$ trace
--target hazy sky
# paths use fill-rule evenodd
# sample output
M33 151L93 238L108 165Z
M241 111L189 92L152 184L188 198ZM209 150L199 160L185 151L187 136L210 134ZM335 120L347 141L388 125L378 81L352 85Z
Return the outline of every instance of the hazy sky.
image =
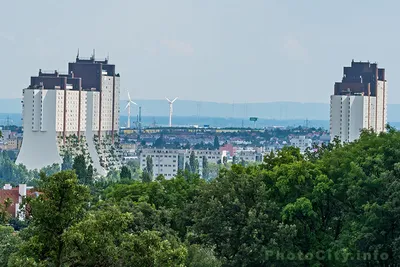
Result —
M37 74L38 69L66 71L68 61L74 61L78 47L82 56L90 56L94 47L97 58L105 58L109 52L111 62L115 64L121 75L121 88L130 90L132 96L137 99L160 99L166 96L190 100L226 102L269 102L274 101L329 102L329 96L333 91L333 83L341 79L343 65L349 65L352 59L376 62L387 70L389 103L400 103L400 64L399 1L345 0L326 1L308 0L179 0L140 1L128 0L46 0L22 0L0 1L0 50L2 61L1 68L0 98L21 98L22 89L28 85L30 76ZM127 98L124 92L120 98Z

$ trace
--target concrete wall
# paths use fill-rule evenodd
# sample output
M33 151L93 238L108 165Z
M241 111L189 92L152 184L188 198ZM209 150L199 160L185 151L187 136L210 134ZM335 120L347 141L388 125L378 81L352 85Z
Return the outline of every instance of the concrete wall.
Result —
M57 143L56 124L56 90L24 89L24 95L23 122L24 136L23 143L16 162L18 164L22 163L29 169L40 169L46 166L56 163L62 164L62 160L59 154Z
M94 135L97 134L98 124L98 104L99 92L87 92L86 96L87 100L86 111L87 116L86 119L85 137L88 145L88 151L93 162L93 166L97 171L101 175L106 175L105 169L100 165L100 161L93 139Z
M382 127L378 127L382 124L382 110L383 104L382 100L378 100L378 108L376 97L372 97L356 95L344 96L346 95L332 95L331 100L330 131L331 141L337 136L343 142L351 142L359 138L362 129L372 129L378 132L382 131Z

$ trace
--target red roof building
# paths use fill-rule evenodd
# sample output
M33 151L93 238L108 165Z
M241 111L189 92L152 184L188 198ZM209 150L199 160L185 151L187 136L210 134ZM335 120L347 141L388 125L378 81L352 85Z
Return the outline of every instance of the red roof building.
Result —
M229 144L226 144L222 146L221 146L219 150L222 152L223 151L228 151L231 157L233 157L234 156L236 152L236 148L234 147L232 146L234 145L227 143Z
M20 204L25 197L28 196L35 197L39 195L40 194L31 187L27 188L26 184L21 184L17 187L13 188L10 184L6 184L3 188L4 189L0 189L0 203L4 204L4 202L8 199L10 199L12 203L11 204L8 208L8 212L12 215L13 218L17 217L17 216L19 212Z

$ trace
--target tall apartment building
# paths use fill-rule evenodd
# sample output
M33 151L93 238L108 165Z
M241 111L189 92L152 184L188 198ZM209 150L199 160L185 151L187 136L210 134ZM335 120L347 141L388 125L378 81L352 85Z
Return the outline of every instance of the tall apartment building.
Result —
M99 150L95 143L104 138L111 139L113 144L115 134L118 133L119 123L119 109L120 77L115 71L115 65L109 64L108 59L102 60L96 60L94 55L90 58L82 59L78 55L75 62L69 63L68 74L62 74L57 71L47 72L40 70L38 76L31 77L30 85L23 92L23 143L16 162L24 164L29 169L38 169L56 163L62 163L60 152L60 146L64 144L69 136L75 136L79 139L85 140L94 168L101 174L105 174L106 168L99 156Z
M330 104L330 130L331 142L336 136L343 142L351 142L359 138L361 129L371 129L378 133L385 131L387 120L387 83L385 77L385 69L379 68L376 63L364 62L352 62L350 67L344 67L344 74L341 82L335 83L334 89L334 93L331 97Z
M166 149L151 148L147 149L143 149L140 154L140 167L143 171L146 167L146 159L148 156L152 158L153 166L153 176L163 175L166 179L170 179L177 175L179 169L184 169L187 162L189 162L192 150L195 154L195 156L199 163L199 173L202 174L202 161L203 157L206 157L208 163L215 163L215 164L223 162L223 158L227 156L227 151L209 150L195 150L173 149Z

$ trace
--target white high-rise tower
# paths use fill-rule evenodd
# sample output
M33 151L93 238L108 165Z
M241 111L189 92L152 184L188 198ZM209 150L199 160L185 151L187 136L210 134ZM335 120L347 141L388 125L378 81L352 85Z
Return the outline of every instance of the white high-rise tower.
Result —
M119 128L119 105L120 79L119 74L115 72L115 65L108 64L108 59L102 60L96 60L94 56L86 59L79 58L79 53L75 62L69 63L68 74L62 74L58 72L44 72L40 70L38 76L31 77L30 85L23 92L23 143L16 162L24 164L29 170L42 168L49 165L62 162L61 154L63 149L70 144L68 140L76 139L75 143L69 148L80 153L85 146L90 158L90 162L99 174L105 174L108 168L115 167L116 158L110 161L105 149L101 148L105 142L108 146L113 145L115 134Z
M362 62L356 62L352 61L351 67L344 67L344 75L342 81L335 83L334 93L331 97L330 106L330 130L331 142L336 136L343 142L351 142L359 138L362 129L371 129L378 133L385 131L387 122L387 83L385 77L385 69L378 68L376 63Z

